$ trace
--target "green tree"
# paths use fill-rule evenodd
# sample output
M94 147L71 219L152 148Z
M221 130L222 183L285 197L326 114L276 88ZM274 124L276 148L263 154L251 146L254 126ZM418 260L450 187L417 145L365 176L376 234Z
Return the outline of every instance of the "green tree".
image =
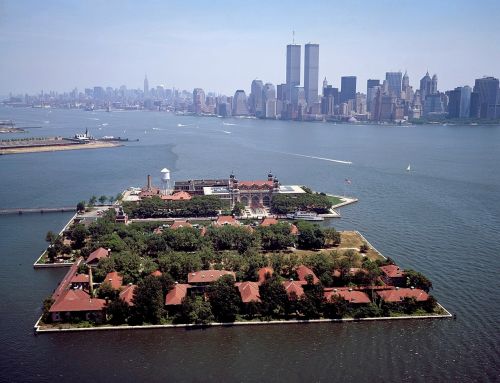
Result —
M240 202L236 202L232 210L232 214L236 216L241 216L242 212L245 210L245 206Z
M99 201L101 205L104 205L105 203L108 199L108 197L104 195L102 195L99 197Z
M104 281L99 287L97 291L97 296L102 299L107 299L114 300L116 299L118 295L118 291L114 289L109 281Z
M163 312L163 307L164 303L163 299L162 286L159 280L153 276L149 275L139 282L134 292L133 302L134 304L134 312L135 320L139 323L148 323L157 324L160 322Z
M112 204L114 203L115 199L115 197L113 196L109 196L108 199L109 203Z
M286 310L288 303L288 297L284 287L279 279L273 276L261 284L259 288L259 292L262 303L262 312L266 317L271 318L277 318L281 317L286 314Z
M54 299L51 297L53 296L49 296L43 301L42 312L42 321L45 323L51 323L52 321L52 319L49 311L54 302Z
M202 297L197 297L193 299L188 297L183 299L180 311L174 318L174 323L191 323L203 325L208 324L214 321L214 316L211 310L211 306L209 302L204 301Z
M72 228L69 233L70 237L73 241L73 244L74 248L79 249L83 247L86 239L89 234L89 232L87 228L82 224L77 224L72 227Z
M306 221L300 221L297 225L299 231L298 242L299 248L306 249L320 249L324 247L325 241L325 237L323 232L319 226Z
M125 323L130 315L130 308L128 304L121 299L119 298L109 302L106 308L106 312L109 317L109 322L114 325L120 325Z
M307 285L304 288L304 295L299 299L297 307L300 313L307 319L312 319L319 318L323 310L323 305L325 300L324 295L324 290L321 284L312 284L313 278L309 275L307 279L308 281Z
M432 289L432 282L425 276L421 273L411 269L404 270L404 274L406 278L406 286L409 287L413 287L421 289L427 292L431 289Z
M336 246L340 245L341 240L341 236L339 232L337 231L332 227L333 228L324 228L323 231L324 236L325 240L325 244L329 246Z
M332 319L340 319L348 314L349 310L348 302L338 295L332 295L331 299L324 304L323 312L325 317Z
M224 275L208 288L208 297L215 319L220 322L234 322L239 311L239 307L241 306L241 298L234 284L235 283L234 278L230 275Z
M54 244L56 240L58 235L51 231L48 231L46 235L45 239L50 245Z
M89 200L89 206L93 206L95 205L97 201L97 198L94 194Z
M85 211L86 204L85 201L81 201L77 203L77 211L80 212Z
M367 253L369 249L369 246L365 243L363 243L360 247L360 253Z

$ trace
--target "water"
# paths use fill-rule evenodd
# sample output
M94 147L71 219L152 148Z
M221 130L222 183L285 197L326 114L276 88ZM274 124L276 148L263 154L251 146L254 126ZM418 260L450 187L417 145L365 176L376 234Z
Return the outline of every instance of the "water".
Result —
M64 270L34 270L31 265L44 247L44 234L49 230L59 230L69 218L69 214L0 216L0 288L3 293L0 332L2 381L96 380L149 381L414 381L499 381L500 338L499 331L500 300L498 295L500 204L500 126L439 126L399 127L358 126L272 121L226 120L236 125L225 125L217 118L180 117L158 112L95 112L0 108L0 119L13 119L21 126L43 126L26 135L72 135L88 128L94 136L111 135L141 139L123 147L99 150L25 154L0 157L0 208L71 205L94 194L114 195L126 187L143 185L149 172L158 184L160 170L167 166L176 180L192 177L227 177L232 170L241 179L263 179L271 169L283 183L306 184L317 190L357 196L361 201L341 210L343 219L331 221L338 229L359 229L376 248L402 265L422 271L434 281L433 295L458 317L452 320L244 327L190 331L170 330L41 335L33 336L32 326L39 315L40 302L55 288ZM305 157L296 154L333 160L352 161L352 165ZM353 180L345 186L344 178ZM405 172L409 163L413 171Z

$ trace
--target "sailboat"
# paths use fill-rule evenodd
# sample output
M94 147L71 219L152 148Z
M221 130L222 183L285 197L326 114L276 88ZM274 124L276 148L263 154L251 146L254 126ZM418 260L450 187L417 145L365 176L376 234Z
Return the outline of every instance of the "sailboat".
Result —
M410 172L411 168L410 163L406 169L407 172Z

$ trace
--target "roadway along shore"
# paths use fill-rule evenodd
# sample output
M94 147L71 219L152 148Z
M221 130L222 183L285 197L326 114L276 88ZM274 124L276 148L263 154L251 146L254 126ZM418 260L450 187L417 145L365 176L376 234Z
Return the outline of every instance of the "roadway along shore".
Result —
M28 153L43 152L64 151L69 150L92 149L106 148L122 146L124 145L112 142L91 142L83 144L61 145L49 145L28 147L16 148L6 148L4 147L0 148L0 155L11 154L19 154Z

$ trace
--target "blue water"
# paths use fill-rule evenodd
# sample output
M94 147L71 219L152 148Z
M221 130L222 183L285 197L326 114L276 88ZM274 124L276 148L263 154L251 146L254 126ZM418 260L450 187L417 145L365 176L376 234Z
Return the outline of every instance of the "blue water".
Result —
M232 170L241 179L263 179L271 169L283 183L306 184L317 190L359 197L359 203L341 209L342 218L329 223L340 229L359 229L382 254L394 258L400 265L420 270L433 280L435 297L457 316L457 320L282 326L212 329L201 331L170 330L111 333L32 335L32 326L38 317L40 303L56 286L64 271L33 270L31 264L43 249L45 232L60 229L69 218L68 214L0 216L0 287L5 299L1 307L0 364L6 381L94 380L207 381L459 381L499 381L500 338L499 331L500 300L498 296L500 204L500 126L361 126L250 120L223 120L215 118L182 117L160 112L95 112L0 108L0 119L14 119L19 126L42 126L27 133L0 137L72 135L88 128L94 136L115 135L141 140L119 148L0 156L0 208L72 205L93 195L113 195L127 187L144 185L147 173L159 184L159 170L168 166L174 179L201 177L227 177ZM352 165L297 156L297 154L352 162ZM351 185L345 185L344 178L352 179ZM410 163L412 172L404 171ZM109 368L89 368L96 365Z

